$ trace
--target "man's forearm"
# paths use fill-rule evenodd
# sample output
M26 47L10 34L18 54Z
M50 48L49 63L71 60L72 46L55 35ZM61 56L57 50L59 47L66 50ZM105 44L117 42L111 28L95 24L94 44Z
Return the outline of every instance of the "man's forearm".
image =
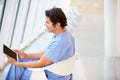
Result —
M16 66L26 67L31 68L41 68L42 67L53 63L53 61L49 59L49 58L44 55L42 55L40 59L38 61L28 62L17 62L16 60L9 57L8 58L8 59L10 63L15 65Z
M37 61L33 62L17 62L13 65L18 66L30 68L38 68L42 67L40 64L40 62L35 62Z
M28 58L39 58L45 53L43 52L36 52L38 53L34 53L26 54L25 52L25 57Z

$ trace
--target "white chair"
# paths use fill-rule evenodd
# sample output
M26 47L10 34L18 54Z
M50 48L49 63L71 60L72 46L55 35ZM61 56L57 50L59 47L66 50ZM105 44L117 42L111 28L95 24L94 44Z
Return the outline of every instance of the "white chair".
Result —
M73 55L73 56L63 61L61 61L57 63L55 63L49 66L41 68L27 68L31 70L32 70L32 74L30 78L30 80L47 80L46 76L45 75L44 70L48 70L56 74L64 76L68 75L72 73L73 73L74 64L76 55Z

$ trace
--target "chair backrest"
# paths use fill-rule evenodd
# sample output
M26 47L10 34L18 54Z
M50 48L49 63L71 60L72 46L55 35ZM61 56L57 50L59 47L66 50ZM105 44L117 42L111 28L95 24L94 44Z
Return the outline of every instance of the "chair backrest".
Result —
M45 68L45 69L50 71L54 73L59 75L63 75L63 76L71 74L73 71L75 58L75 55L73 55L73 56L63 61L61 61L57 63L55 63Z
M44 70L48 70L56 74L64 76L71 74L73 72L73 68L74 68L74 62L75 62L76 55L74 55L71 57L63 61L61 61L57 63L55 63L51 65L46 67L43 67L43 68L27 68L29 69L32 70L32 76L30 80L34 80L34 78L36 76L39 75L38 77L39 77L39 79L46 80L46 78L45 78L45 73L44 73ZM40 75L42 75L40 76ZM42 78L42 77L44 77ZM35 73L36 73L36 74ZM39 73L39 74L38 74ZM44 79L43 79L44 78Z

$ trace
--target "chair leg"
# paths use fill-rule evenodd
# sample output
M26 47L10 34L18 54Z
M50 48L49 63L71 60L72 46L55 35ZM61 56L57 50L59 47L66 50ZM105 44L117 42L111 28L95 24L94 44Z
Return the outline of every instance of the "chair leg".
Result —
M72 74L70 76L72 77L68 80L72 80L73 76Z

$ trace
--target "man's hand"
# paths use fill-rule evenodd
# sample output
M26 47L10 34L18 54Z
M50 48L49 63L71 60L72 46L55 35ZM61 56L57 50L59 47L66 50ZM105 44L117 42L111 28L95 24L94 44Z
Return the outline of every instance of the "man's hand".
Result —
M7 56L9 64L10 63L16 65L17 62L14 58Z
M21 58L25 59L27 54L26 55L23 51L19 50L15 50L13 51L17 53L19 58Z

